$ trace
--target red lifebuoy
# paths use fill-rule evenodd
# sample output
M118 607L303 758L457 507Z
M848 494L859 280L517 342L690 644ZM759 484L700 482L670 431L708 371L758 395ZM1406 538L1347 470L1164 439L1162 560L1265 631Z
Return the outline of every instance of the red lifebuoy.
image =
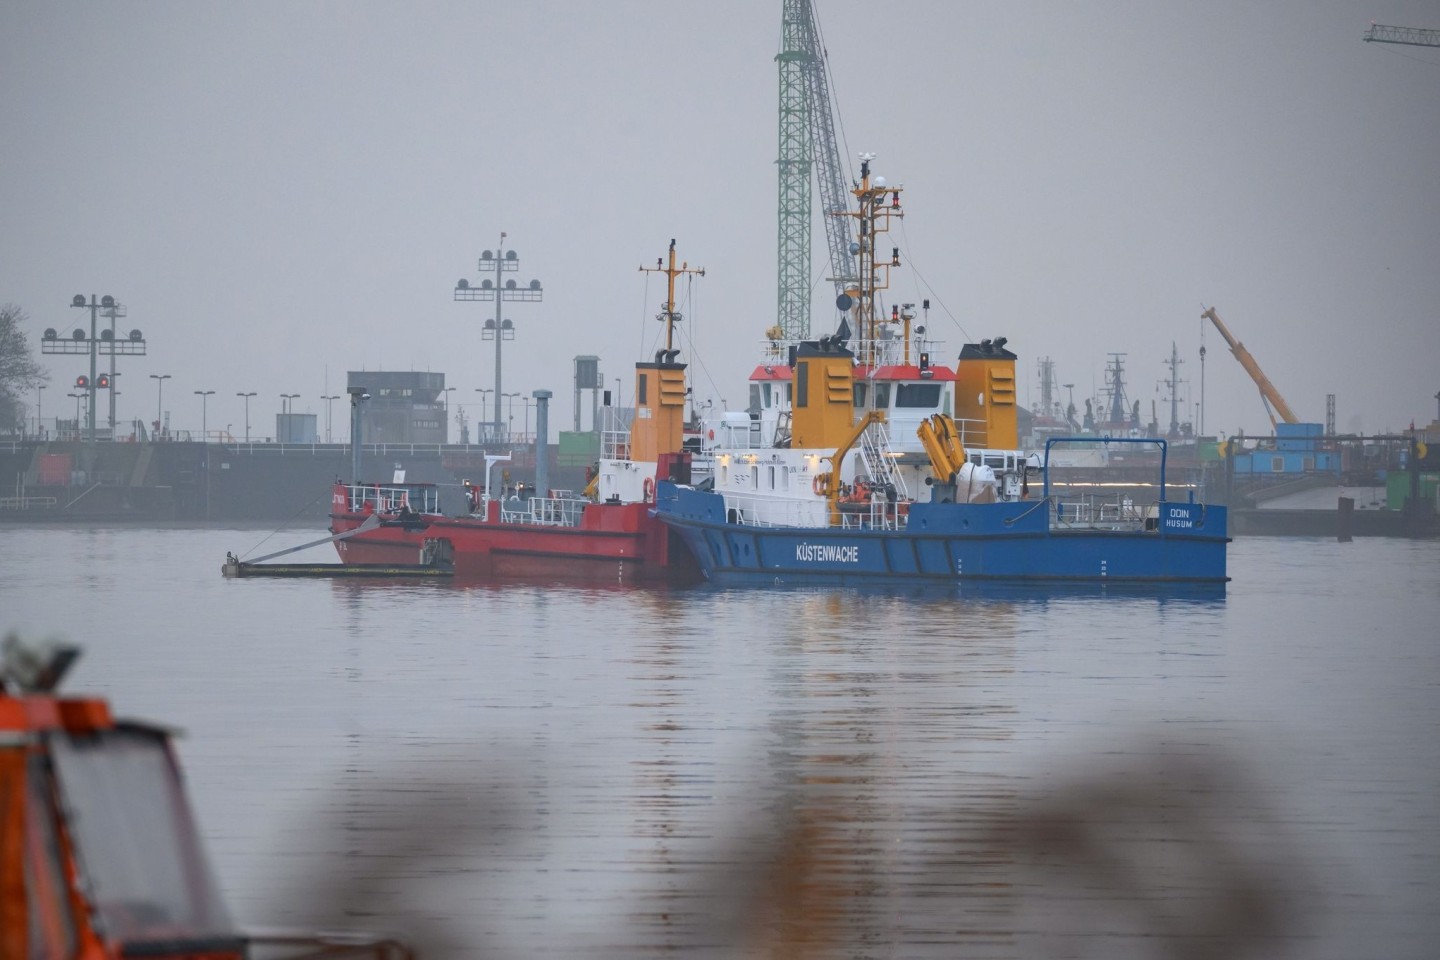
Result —
M655 480L651 477L645 477L643 484L643 497L645 502L653 502L655 491Z

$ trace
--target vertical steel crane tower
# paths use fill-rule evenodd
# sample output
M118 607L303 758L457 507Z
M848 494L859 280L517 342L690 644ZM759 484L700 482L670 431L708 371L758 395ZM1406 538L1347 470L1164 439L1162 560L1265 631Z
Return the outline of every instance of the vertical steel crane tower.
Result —
M782 0L782 52L775 57L779 65L779 197L777 267L778 286L777 325L782 339L797 340L810 335L810 265L812 220L812 171L818 184L833 281L838 296L854 285L854 272L846 186L836 136L824 57L811 0Z

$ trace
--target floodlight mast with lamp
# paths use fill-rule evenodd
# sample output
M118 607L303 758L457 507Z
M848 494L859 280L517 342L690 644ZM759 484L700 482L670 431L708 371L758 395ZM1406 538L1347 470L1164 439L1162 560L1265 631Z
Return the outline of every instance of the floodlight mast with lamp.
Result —
M111 357L110 373L112 385L115 377L114 356L119 355L142 356L146 354L146 343L139 329L131 330L126 339L120 340L115 337L114 322L117 318L126 316L126 307L112 296L97 297L92 294L87 302L85 295L76 294L70 304L74 308L89 308L91 320L89 337L78 327L69 339L61 339L52 327L44 331L41 347L42 354L89 354L89 375L86 388L88 401L87 432L88 440L93 443L96 439L95 404L97 385L97 356L101 354ZM110 396L110 432L113 441L115 418L115 393L112 388ZM98 319L101 314L111 320L110 329L103 334L97 333Z
M479 260L479 269L482 274L493 271L494 279L483 279L478 287L473 287L463 278L457 282L454 292L454 300L458 302L485 301L494 300L496 305L494 320L487 320L482 331L482 339L495 339L495 391L497 400L493 431L497 437L502 433L502 422L498 397L503 394L502 381L502 341L515 337L513 321L502 319L502 305L503 301L538 302L544 298L540 280L531 280L527 286L521 287L513 280L503 280L503 273L518 271L519 262L518 255L514 250L504 251L503 246L507 234L502 231L497 251L484 250Z

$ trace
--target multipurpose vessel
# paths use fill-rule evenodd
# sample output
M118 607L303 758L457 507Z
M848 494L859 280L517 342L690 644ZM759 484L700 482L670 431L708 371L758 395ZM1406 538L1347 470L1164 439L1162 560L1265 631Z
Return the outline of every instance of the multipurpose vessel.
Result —
M1226 508L1169 496L1165 478L1165 441L1125 437L1103 442L1153 445L1160 450L1157 481L1107 504L1090 495L1069 496L1055 480L1051 452L1072 443L1095 444L1096 438L1047 437L1043 454L1019 450L1013 354L1002 337L964 345L954 372L931 363L931 348L909 305L892 307L888 317L877 301L901 261L897 247L887 259L877 252L893 218L903 217L899 188L870 175L871 155L862 155L861 178L855 189L859 234L855 288L836 301L843 316L834 335L785 345L771 338L772 357L752 375L752 402L748 413L726 415L708 433L712 472L702 484L668 478L659 482L655 514L679 534L708 579L727 584L1019 581L1223 584L1226 580Z

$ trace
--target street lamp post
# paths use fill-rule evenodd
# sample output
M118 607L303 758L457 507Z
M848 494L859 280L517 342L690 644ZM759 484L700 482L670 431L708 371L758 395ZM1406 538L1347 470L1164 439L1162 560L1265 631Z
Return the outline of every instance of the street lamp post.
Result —
M237 392L236 396L244 398L245 404L245 441L248 445L250 438L249 398L256 396L256 392Z
M448 444L449 426L448 410L449 402L448 394L456 389L455 387L444 387L441 394L442 400L442 412L443 432L441 440L442 444Z
M45 385L37 385L36 430L37 438L41 438L43 434L42 417L42 393L45 388Z
M513 401L515 397L520 396L520 391L504 393L501 396L508 399L507 405L508 421L508 428L506 432L507 440L513 433ZM497 400L497 420L499 413L499 404Z
M76 408L75 419L77 440L80 432L81 400L86 398L87 394L77 392L75 393L67 393L66 396L76 399Z
M477 423L477 433L479 433L479 423L489 424L488 418L486 413L487 405L486 399L489 394L494 393L494 388L476 388L476 392L481 395L482 410L480 419ZM497 415L498 413L498 397L497 399Z
M482 340L494 339L496 348L495 357L495 391L497 395L497 405L494 422L497 435L502 425L498 397L502 392L502 341L514 338L514 326L512 321L502 318L502 303L506 301L537 302L544 299L540 280L531 280L527 287L520 287L515 280L504 281L503 273L518 271L518 254L512 250L502 252L506 235L503 231L500 235L500 245L495 252L484 250L479 260L479 269L482 274L493 272L494 279L483 279L478 287L473 287L463 278L457 282L454 292L454 301L495 301L495 316L493 320L487 320L482 331Z
M207 414L208 400L208 396L215 394L214 390L197 390L193 393L202 397L202 442L208 442L208 419Z
M326 434L326 443L332 443L332 401L340 398L340 395L322 395L321 399L326 401L327 405Z
M522 440L529 437L529 414L531 401L531 397L527 395L522 397L522 401L524 405L524 432L522 436Z
M163 420L163 380L171 378L171 375L160 375L150 374L150 378L157 380L157 406L156 437L158 438L161 432L161 427Z
M351 400L351 416L352 484L360 484L362 428L362 403L371 398L365 387L357 386L351 386L346 388Z
M291 423L291 414L293 410L293 399L299 398L300 394L281 394L282 404L282 422L284 430L284 436L277 436L277 443L293 442L293 433ZM281 433L277 429L277 434Z

